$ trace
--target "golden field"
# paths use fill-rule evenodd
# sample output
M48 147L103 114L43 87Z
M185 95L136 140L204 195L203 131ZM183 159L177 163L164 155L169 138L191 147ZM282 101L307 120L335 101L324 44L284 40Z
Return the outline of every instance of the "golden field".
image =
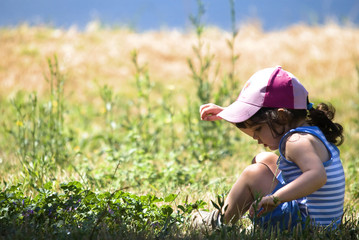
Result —
M183 91L194 91L193 82L190 75L187 59L194 59L193 47L199 45L195 32L164 31L137 33L127 29L104 29L96 22L92 22L83 33L74 28L66 30L43 27L31 27L23 25L13 29L0 29L0 97L11 98L18 90L44 92L48 83L43 79L47 69L47 59L57 55L62 72L67 76L65 94L69 98L78 101L95 101L99 86L107 84L122 94L131 95L129 88L133 87L133 77L135 70L131 61L131 52L137 49L139 64L146 64L152 81L160 87L169 89L175 92L179 102L183 101ZM256 25L246 25L241 28L234 42L235 54L240 56L235 66L235 77L243 83L256 71L262 68L278 65L291 72L306 86L312 101L331 101L337 108L339 121L358 117L352 110L359 88L359 74L356 67L359 66L359 29L350 27L341 27L335 24L326 25L314 27L298 25L285 30L273 32L264 32ZM218 69L220 74L230 71L231 52L226 42L232 39L232 34L213 28L207 28L202 36L203 55L213 55L213 69ZM217 82L221 81L220 75L213 70L207 81Z
M0 29L0 92L2 96L9 96L18 90L35 90L41 93L46 85L43 76L47 65L46 58L57 55L62 69L67 75L66 90L81 99L86 98L86 93L96 91L97 83L110 85L119 91L124 92L134 72L130 59L131 50L137 49L139 56L139 61L143 64L147 64L152 81L157 82L180 91L187 89L192 84L187 59L194 57L193 46L197 44L197 36L192 32L166 31L137 33L126 29L101 29L95 21L88 25L87 31L81 32L73 28L68 30L56 29L45 27L31 27L23 25L13 29ZM270 32L266 33L255 25L242 26L235 40L235 54L240 55L236 65L236 77L244 81L258 69L275 65L280 65L297 76L309 90L311 96L319 97L325 99L337 98L344 90L348 96L356 95L358 87L358 74L355 67L359 62L359 29L328 24L321 27L296 26L282 31ZM231 33L209 28L205 30L202 37L204 54L214 55L213 64L218 66L220 71L228 71L230 64L230 51L227 45L227 40L231 39ZM214 77L209 81L220 81ZM342 79L351 80L346 83Z

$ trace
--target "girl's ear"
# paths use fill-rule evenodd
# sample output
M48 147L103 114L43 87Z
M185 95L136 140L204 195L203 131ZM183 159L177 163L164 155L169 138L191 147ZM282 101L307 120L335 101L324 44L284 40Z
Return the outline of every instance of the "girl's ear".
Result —
M289 115L287 110L283 108L278 108L277 110L278 118L279 122L283 124L285 124L289 122L290 121L289 117L291 116Z

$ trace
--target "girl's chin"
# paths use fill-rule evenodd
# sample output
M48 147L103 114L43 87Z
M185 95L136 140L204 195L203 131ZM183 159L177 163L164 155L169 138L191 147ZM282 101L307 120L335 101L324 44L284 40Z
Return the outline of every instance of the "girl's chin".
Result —
M265 145L265 147L269 148L270 150L274 150L273 151L278 149L278 146L269 146Z

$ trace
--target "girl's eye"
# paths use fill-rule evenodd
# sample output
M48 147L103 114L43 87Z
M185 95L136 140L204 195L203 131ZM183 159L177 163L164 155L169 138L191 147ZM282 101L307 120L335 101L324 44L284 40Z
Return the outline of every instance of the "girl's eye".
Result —
M262 127L258 127L254 130L257 132L259 132L260 131Z

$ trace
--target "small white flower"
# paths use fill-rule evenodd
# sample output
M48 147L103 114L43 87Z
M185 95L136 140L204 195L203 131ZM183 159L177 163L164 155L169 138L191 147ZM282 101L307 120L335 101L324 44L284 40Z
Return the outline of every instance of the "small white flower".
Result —
M111 111L111 107L112 107L110 102L107 102L106 105L106 109L107 111Z

